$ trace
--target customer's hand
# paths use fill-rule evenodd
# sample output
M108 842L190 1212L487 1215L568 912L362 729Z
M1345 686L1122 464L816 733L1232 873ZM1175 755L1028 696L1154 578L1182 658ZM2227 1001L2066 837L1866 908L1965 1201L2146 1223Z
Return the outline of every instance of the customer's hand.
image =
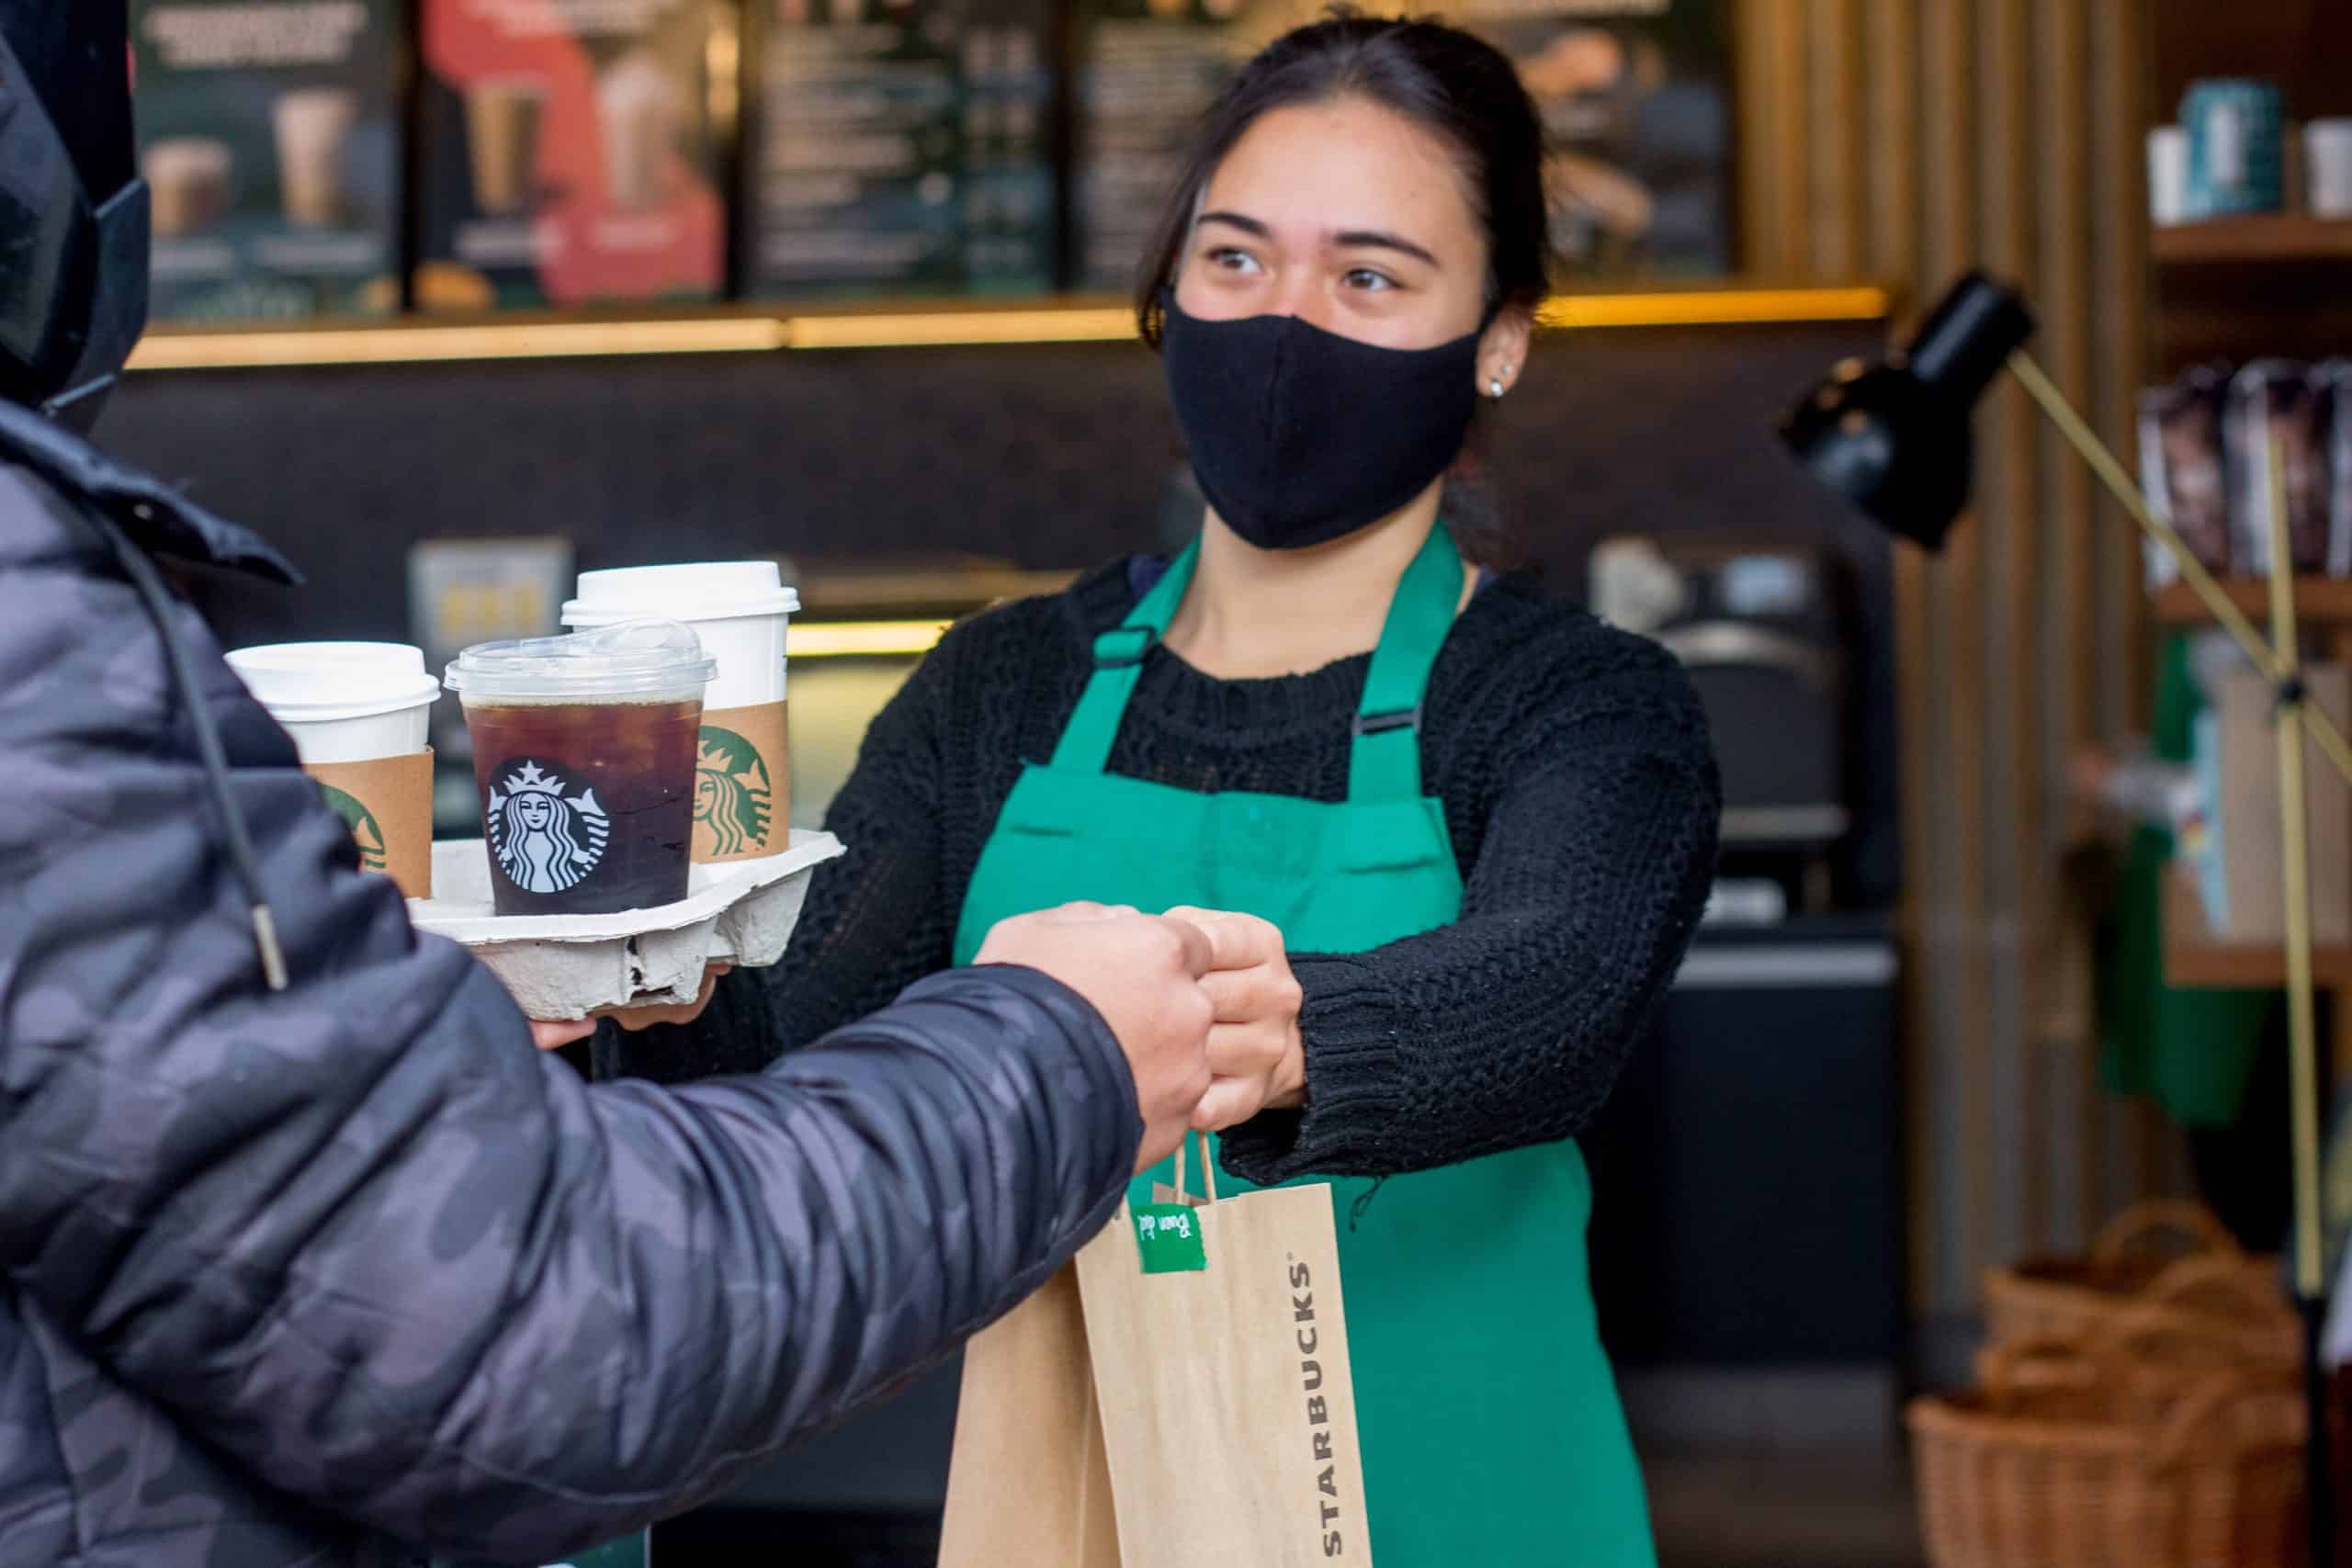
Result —
M1103 1016L1128 1058L1145 1132L1135 1169L1142 1172L1174 1151L1212 1079L1206 1048L1215 1009L1199 978L1212 962L1207 936L1190 925L1093 904L1078 904L1005 920L992 930L976 958L979 964L1004 964L1035 968L1077 991Z
M1300 1018L1304 993L1289 964L1282 931L1257 916L1188 908L1169 909L1167 918L1197 927L1208 937L1214 953L1214 967L1202 980L1216 1010L1207 1046L1215 1082L1195 1111L1193 1125L1204 1131L1218 1131L1248 1121L1265 1109L1301 1106L1306 1098L1306 1071Z
M731 972L731 963L710 964L696 999L692 1004L651 1006L605 1010L586 1019L567 1021L530 1021L535 1046L543 1051L560 1049L593 1035L601 1018L612 1017L626 1030L637 1032L656 1024L688 1024L699 1018L709 1003L718 979Z

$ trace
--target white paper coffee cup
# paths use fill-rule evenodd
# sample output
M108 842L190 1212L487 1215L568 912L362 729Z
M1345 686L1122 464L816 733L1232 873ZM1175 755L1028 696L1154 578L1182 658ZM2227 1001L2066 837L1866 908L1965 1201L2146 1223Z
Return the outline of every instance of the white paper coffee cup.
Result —
M798 596L772 560L678 564L581 573L576 598L563 605L562 625L580 631L650 616L681 622L693 628L718 668L705 698L696 799L695 859L706 863L753 858L788 849L790 789L786 644L790 615L799 608Z
M426 749L431 707L441 686L427 671L421 649L406 645L358 642L321 642L259 646L229 652L225 659L256 698L288 731L305 764L358 761L415 753Z
M366 870L389 874L410 897L431 897L432 753L428 742L430 713L441 687L426 671L422 649L407 645L354 642L266 645L229 652L225 660L290 737L304 768L321 786L327 802L350 825Z

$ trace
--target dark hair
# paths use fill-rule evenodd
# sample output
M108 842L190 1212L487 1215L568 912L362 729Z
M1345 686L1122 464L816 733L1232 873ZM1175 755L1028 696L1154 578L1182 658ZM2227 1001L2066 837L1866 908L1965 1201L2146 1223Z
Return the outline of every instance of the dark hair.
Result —
M1543 182L1543 138L1540 118L1510 60L1485 40L1430 18L1374 18L1338 6L1325 18L1280 37L1248 63L1210 109L1151 232L1137 278L1135 301L1141 335L1156 348L1160 341L1162 291L1172 284L1201 194L1226 155L1261 115L1279 108L1354 96L1385 107L1440 136L1457 155L1489 244L1488 307L1535 308L1547 294L1548 215Z

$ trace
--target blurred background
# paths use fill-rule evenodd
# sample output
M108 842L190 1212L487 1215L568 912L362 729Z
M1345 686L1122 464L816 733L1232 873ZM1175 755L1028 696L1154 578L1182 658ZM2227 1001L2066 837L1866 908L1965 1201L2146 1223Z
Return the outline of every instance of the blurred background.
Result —
M1670 1564L1925 1562L1902 1414L1911 1394L1976 1385L1988 1317L2044 1288L2128 1295L2170 1250L2274 1254L2288 1224L2276 856L2253 852L2270 759L2197 611L2014 387L1996 388L1978 421L1977 503L1939 558L1898 546L1816 491L1779 448L1781 415L1833 362L1877 355L1966 266L1996 269L2038 308L2041 361L2218 573L2244 577L2267 515L2247 457L2271 433L2288 443L2294 563L2314 658L2341 662L2352 620L2352 6L2320 0L1470 0L1443 13L1509 51L1544 112L1562 300L1517 392L1493 412L1475 486L1553 593L1667 640L1700 680L1726 775L1725 856L1707 929L1588 1149L1597 1175L1594 1277ZM155 197L155 329L102 434L111 447L273 537L310 578L300 592L196 580L225 645L344 637L419 642L436 662L471 641L553 631L577 570L667 561L775 557L804 602L790 640L795 820L819 823L870 718L948 622L1120 554L1180 542L1199 513L1158 371L1119 299L1189 130L1237 62L1316 9L1307 0L132 0L143 163ZM669 1562L927 1563L944 1479L952 1371L654 1537ZM2335 850L2314 871L2322 988L2352 984L2352 799L2315 785ZM468 836L475 806L456 704L442 704L443 827ZM2322 1015L2333 1059L2352 1066L2351 1005ZM2093 1250L2108 1221L2167 1196L2204 1210L2150 1212Z

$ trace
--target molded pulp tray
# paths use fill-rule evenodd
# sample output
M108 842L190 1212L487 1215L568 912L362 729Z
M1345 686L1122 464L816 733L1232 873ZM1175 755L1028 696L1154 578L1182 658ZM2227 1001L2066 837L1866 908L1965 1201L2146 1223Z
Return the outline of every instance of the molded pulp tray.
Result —
M490 864L482 840L442 841L434 844L434 899L410 899L409 911L417 929L458 941L494 972L530 1017L550 1021L585 1018L602 1009L693 1003L708 963L725 961L745 968L772 965L781 955L800 914L813 867L843 852L841 842L829 833L795 829L786 852L755 859L692 867L689 897L673 904L605 915L500 917L493 913Z

